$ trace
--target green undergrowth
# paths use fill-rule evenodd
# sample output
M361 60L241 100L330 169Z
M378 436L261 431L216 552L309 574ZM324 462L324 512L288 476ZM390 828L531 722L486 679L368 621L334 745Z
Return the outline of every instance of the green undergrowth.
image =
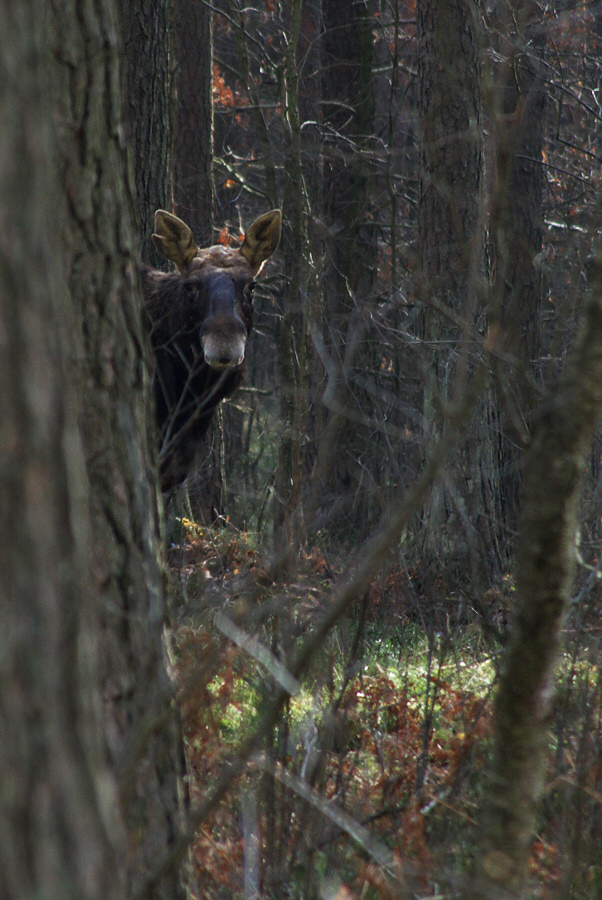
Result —
M227 801L213 810L199 831L193 849L200 895L209 898L242 896L249 807L267 884L265 897L326 897L328 884L344 885L350 896L381 897L391 872L381 861L387 853L419 896L441 889L443 871L452 883L470 863L491 740L493 696L501 649L484 640L473 620L448 631L413 615L405 571L392 571L379 578L363 603L348 611L315 654L271 731L262 737L262 750L231 787ZM274 685L286 681L286 663L325 609L342 568L315 551L302 556L289 583L273 582L255 536L229 528L205 529L184 520L182 545L171 548L174 618L173 637L193 801L200 800L260 721L262 711L274 696ZM596 656L587 647L565 651L559 676L557 717L549 732L551 789L546 793L544 822L533 850L534 898L546 897L558 882L562 858L559 835L580 827L568 812L567 797L575 804L575 772L580 754L591 753L583 726L583 706L589 704L591 730L600 729L600 691ZM588 898L587 890L569 896Z

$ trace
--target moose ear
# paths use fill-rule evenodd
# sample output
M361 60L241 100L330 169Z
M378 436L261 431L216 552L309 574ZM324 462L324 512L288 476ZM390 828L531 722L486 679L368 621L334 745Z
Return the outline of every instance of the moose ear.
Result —
M164 210L156 210L155 215L155 232L152 236L154 243L158 250L176 265L180 272L184 272L188 268L198 249L191 230L184 222L174 215Z
M273 210L262 215L250 225L245 235L244 242L239 250L249 263L255 276L259 273L264 263L276 250L280 241L282 216L280 210Z

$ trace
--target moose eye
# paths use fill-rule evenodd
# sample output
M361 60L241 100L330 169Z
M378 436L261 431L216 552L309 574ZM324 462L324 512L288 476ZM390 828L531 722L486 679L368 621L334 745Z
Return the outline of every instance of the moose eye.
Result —
M253 281L249 283L245 289L245 293L246 297L248 300L252 300L253 294L253 290L256 285L256 281Z

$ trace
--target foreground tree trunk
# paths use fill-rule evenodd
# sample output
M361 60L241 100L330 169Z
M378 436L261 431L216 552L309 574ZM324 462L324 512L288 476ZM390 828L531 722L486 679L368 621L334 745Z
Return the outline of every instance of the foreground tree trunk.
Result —
M524 499L517 566L517 605L496 705L495 748L486 807L484 836L475 881L468 895L472 900L519 900L529 894L526 888L528 860L537 820L537 805L542 793L547 741L547 723L551 713L562 626L569 602L575 558L574 541L582 482L602 402L602 258L596 259L595 299L590 301L584 325L553 400L542 410L525 475Z
M96 616L90 574L92 563L84 466L63 342L69 319L69 294L63 275L61 237L65 207L57 201L58 185L44 63L41 57L44 5L33 0L0 6L3 26L0 30L0 126L0 207L6 227L0 241L0 616L2 623L0 662L0 895L4 900L117 900L124 895L117 861L125 852L115 780L104 761L98 682L95 677Z
M57 139L61 170L61 189L68 202L64 240L72 303L69 318L71 356L69 374L78 394L80 423L90 489L89 511L94 555L91 571L101 633L100 678L105 705L108 751L117 779L128 838L128 853L123 863L130 892L137 893L151 879L158 859L167 854L179 828L178 779L179 739L171 688L163 663L162 632L165 619L165 601L162 570L160 566L159 511L154 458L148 439L149 382L142 325L134 199L128 176L127 147L124 139L117 10L112 0L68 0L46 13L56 89L53 105L61 128ZM178 873L172 871L155 888L151 896L177 898L181 891Z

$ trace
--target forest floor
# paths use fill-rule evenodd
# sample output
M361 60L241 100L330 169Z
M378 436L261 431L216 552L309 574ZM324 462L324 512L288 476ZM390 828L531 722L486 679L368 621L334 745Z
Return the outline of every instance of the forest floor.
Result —
M454 897L468 868L479 821L479 807L492 727L492 701L500 652L469 603L440 595L431 616L416 577L402 567L393 567L376 579L367 595L337 625L283 705L276 725L262 736L260 752L255 751L220 803L215 804L199 827L192 851L194 893L200 898L307 898ZM346 563L315 550L298 558L294 578L275 584L252 537L229 528L208 529L182 519L182 536L169 552L173 605L173 642L184 727L191 805L195 808L238 755L243 741L256 729L277 685L287 684L286 660L326 607ZM544 821L532 852L533 898L560 897L570 844L572 880L581 887L565 897L600 897L601 853L585 846L595 839L585 819L601 769L591 729L600 729L602 700L596 660L582 640L564 656L556 720L550 727L550 759ZM513 588L508 578L485 598L489 623L506 624ZM589 711L587 729L583 717L583 703Z

